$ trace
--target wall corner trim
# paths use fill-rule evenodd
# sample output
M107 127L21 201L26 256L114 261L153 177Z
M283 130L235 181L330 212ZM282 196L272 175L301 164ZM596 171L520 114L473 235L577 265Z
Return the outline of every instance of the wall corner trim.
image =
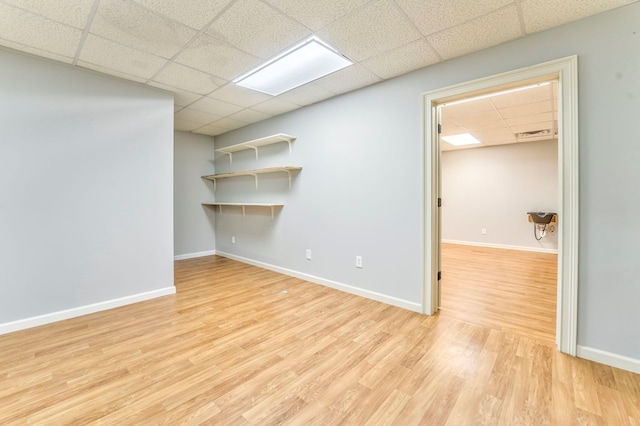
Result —
M262 262L223 252L217 252L217 255L234 260L297 278L355 295L363 297L415 312L422 313L422 306L418 303L412 302L407 300L401 299L375 292L315 276Z
M216 250L211 250L207 251L197 252L192 253L188 253L174 256L174 261L201 257L213 255L216 255Z
M596 362L635 373L640 375L640 360L593 348L578 345L577 350L577 356L581 358Z
M175 286L172 286L160 289L96 303L51 313L0 324L0 335L22 330L77 317L111 309L143 301L177 293Z

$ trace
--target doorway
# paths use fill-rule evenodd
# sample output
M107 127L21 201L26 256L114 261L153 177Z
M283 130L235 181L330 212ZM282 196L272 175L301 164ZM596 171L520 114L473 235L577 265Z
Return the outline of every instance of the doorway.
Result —
M557 309L556 322L556 344L560 351L573 355L576 353L578 228L578 162L577 113L577 56L554 61L430 92L424 95L425 133L424 169L425 173L424 225L424 293L423 308L425 313L430 315L437 312L440 302L441 220L441 174L440 141L438 130L440 105L457 101L465 98L482 96L492 92L501 91L552 80L558 80L558 170L560 197L557 214L562 223L558 237Z
M557 100L557 81L553 80L491 93L439 105L440 115L442 219L440 301L440 315L492 328L526 335L548 345L555 343L557 279L557 220L547 225L539 225L543 230L528 222L528 212L557 212L560 197L558 185Z

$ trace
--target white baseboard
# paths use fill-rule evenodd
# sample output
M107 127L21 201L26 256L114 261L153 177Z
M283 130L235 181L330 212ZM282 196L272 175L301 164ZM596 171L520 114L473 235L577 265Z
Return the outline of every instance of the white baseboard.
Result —
M105 301L70 309L5 323L0 325L0 335L35 327L80 316L115 308L167 295L175 294L176 290L174 286L115 299Z
M559 250L555 249L550 249L539 247L516 246L508 245L487 243L453 240L443 239L442 242L445 243L463 245L483 247L505 249L524 251L539 252L544 253L557 254Z
M640 374L640 360L588 347L578 345L577 350L577 356L589 360L635 373Z
M174 256L174 260L182 260L201 257L207 256L214 255L216 254L216 250L211 250L209 251L204 251L200 252L190 253L179 255Z
M416 312L422 312L422 304L411 302L406 300L393 297L330 280L304 273L288 269L247 258L223 252L217 252L217 255L279 273L298 278L314 283L377 301Z

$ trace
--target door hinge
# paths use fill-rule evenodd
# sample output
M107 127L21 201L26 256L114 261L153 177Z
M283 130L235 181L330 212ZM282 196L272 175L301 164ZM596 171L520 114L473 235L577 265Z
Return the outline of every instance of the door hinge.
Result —
M441 134L442 130L442 127L440 123L438 123L438 134Z
M440 281L441 279L441 271L438 271L437 276L437 280Z
M437 202L437 206L440 207L442 206L442 198L438 198Z

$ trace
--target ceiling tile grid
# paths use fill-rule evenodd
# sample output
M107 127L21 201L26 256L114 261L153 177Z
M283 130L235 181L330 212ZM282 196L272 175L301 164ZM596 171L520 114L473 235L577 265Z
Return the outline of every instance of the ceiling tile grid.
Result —
M174 93L176 109L175 129L216 135L397 76L451 58L486 48L634 2L639 0L329 0L318 1L284 0L92 0L0 0L0 46L21 51L159 88ZM236 86L232 80L311 35L317 35L356 63L349 67L275 97ZM493 99L486 111L499 112L500 119L474 120L450 119L460 129L475 126L486 131L506 125L518 130L556 124L548 115L556 113L555 86L546 88L547 95L536 92ZM461 104L457 114L461 114L464 108Z
M206 26L226 8L230 4L232 0L189 0L187 5L184 1L176 0L169 1L167 0L132 0L135 2L157 13L198 30L202 29Z
M223 79L217 78L211 75L185 66L177 63L169 63L153 77L153 81L165 84L168 86L176 88L180 87L191 92L205 95L215 90L227 82Z
M333 0L311 1L289 0L267 0L265 1L313 31L318 31L330 23L335 21L367 3L371 0Z
M221 15L205 32L210 35L238 48L243 51L264 59L268 59L312 34L310 30L289 17L283 14L260 0L238 0Z
M448 59L484 49L521 37L524 33L521 27L516 6L513 5L457 26L448 28L427 37L427 39L443 59Z
M427 36L448 28L454 27L513 3L513 0L432 0L428 1L420 0L396 0L399 5L404 9L423 34Z
M80 29L84 28L93 4L93 0L58 0L54 1L32 0L3 0L3 3L14 6L54 21Z
M168 59L172 57L189 41L196 35L197 31L170 19L152 12L129 0L109 0L100 2L97 11L90 28L90 33L112 40L126 46L134 46L138 50Z
M556 132L557 112L557 81L519 88L483 96L444 106L442 110L442 134L445 136L469 133L482 143L478 145L456 147L444 142L442 146L443 151L449 150L473 148L523 142L546 140L557 138Z
M154 75L165 63L164 59L147 52L141 51L95 35L89 34L86 39L80 55L79 60L113 70L117 73L123 73L147 79Z
M405 16L387 0L378 0L337 21L319 32L318 35L351 59L359 62L381 53L404 45L418 39L422 36L413 25L408 25Z
M440 58L430 45L424 39L419 39L415 41L375 56L361 63L365 67L383 79L389 79L426 66L439 62Z
M525 27L528 34L545 30L576 20L635 2L634 0L565 0L561 1L553 0L522 0L521 6L525 23Z
M6 40L13 43L13 47L22 45L58 55L73 58L81 40L82 31L76 28L11 5L0 3L0 39Z
M175 62L185 65L227 80L232 80L256 66L261 62L260 58L249 54L209 35L201 33L196 36L174 59Z
M222 117L238 112L244 108L244 107L233 104L227 102L221 101L217 99L205 96L201 98L193 103L189 105L189 108L204 112L207 112L218 115Z

